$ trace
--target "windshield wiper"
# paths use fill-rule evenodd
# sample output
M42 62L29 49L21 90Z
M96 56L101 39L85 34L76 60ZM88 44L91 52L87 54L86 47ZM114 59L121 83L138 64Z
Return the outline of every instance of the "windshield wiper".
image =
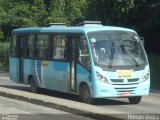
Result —
M112 68L113 60L115 52L114 48L114 44L112 40L112 46L110 50L111 50L110 58L109 67L110 68Z
M121 44L123 45L120 45L121 50L123 54L127 54L135 63L136 67L140 66L139 65L137 61L129 52L125 50L123 43Z
M137 61L131 54L126 51L126 52L135 63L136 67L140 66L139 65Z

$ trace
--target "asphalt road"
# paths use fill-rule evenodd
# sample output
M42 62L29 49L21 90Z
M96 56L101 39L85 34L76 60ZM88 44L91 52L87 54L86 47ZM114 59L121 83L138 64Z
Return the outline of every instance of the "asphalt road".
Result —
M126 98L120 98L114 99L116 98L108 99L101 99L96 102L96 106L99 106L105 108L110 108L111 110L115 110L127 112L129 114L159 114L160 116L160 94L156 93L151 93L149 94L151 95L142 97L142 100L140 104L134 105L129 104L128 99ZM20 84L15 83L9 80L9 78L5 77L8 75L1 73L0 74L0 85L1 87L5 87L15 89L27 91L31 91L30 90L29 86L25 86ZM61 93L53 91L46 90L42 90L41 94L47 94L47 95L56 97L71 100L78 101L78 96L74 95ZM112 113L115 114L117 113Z
M58 110L37 105L21 101L17 100L15 100L3 97L0 97L0 120L6 120L3 118L14 118L20 120L83 120L91 120L91 118L87 118L82 116L72 114Z

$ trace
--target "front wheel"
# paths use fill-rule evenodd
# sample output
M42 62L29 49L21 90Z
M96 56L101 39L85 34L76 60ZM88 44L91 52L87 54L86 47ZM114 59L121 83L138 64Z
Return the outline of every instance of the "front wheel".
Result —
M131 104L136 104L140 103L142 97L140 96L137 96L133 97L129 97L128 99Z
M91 97L91 93L89 88L87 84L85 84L82 88L80 92L80 98L82 102L89 104L94 104L95 100L95 99Z

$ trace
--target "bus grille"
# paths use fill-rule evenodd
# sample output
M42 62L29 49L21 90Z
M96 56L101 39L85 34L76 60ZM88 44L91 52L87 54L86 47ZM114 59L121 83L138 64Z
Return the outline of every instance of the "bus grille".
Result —
M112 83L113 82L123 83L123 79L111 79Z
M118 93L119 91L119 94L123 92L130 92L132 95L132 93L135 94L133 92L135 91L136 87L126 87L124 88L115 88Z
M140 79L138 78L134 78L132 79L128 79L128 82L136 82Z
M134 85L132 84L138 84L139 78L134 78L130 79L125 79L127 80L121 79L110 79L112 85L132 85L130 84Z

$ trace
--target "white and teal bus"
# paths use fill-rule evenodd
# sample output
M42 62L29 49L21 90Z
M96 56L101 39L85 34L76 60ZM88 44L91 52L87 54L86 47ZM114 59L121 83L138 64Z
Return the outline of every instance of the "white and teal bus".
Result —
M11 43L10 50L9 64L10 75L10 79L16 82L27 84L29 84L32 92L38 92L40 88L43 88L63 92L77 94L83 102L88 103L93 103L94 100L98 98L119 97L123 97L127 98L131 104L137 104L141 101L141 97L149 94L150 84L150 73L149 66L146 53L140 38L134 30L129 29L120 27L106 26L99 24L92 23L88 22L84 22L84 25L80 26L74 26L70 27L63 25L53 25L49 27L35 28L22 28L13 30Z

